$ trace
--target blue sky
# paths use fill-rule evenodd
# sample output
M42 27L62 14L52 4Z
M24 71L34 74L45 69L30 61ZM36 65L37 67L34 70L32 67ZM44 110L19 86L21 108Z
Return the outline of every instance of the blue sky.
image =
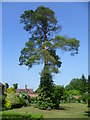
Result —
M60 69L60 73L56 75L55 74L53 78L55 84L64 85L68 84L72 79L73 78L80 78L83 73L87 78L88 72L88 3L62 3L43 3L22 3L11 3L7 2L9 3L2 3L2 79L3 83L8 82L11 87L12 85L12 84L17 82L19 84L19 88L24 88L24 87L26 83L29 88L34 88L32 89L36 90L38 86L40 81L40 77L39 73L40 73L43 67L43 65L35 66L33 66L33 68L29 70L26 66L19 66L19 60L20 52L24 46L26 41L27 42L30 35L23 29L23 25L21 24L20 23L20 15L26 10L30 9L35 10L38 6L42 5L51 8L54 12L59 24L62 26L62 30L59 35L66 35L69 37L74 37L79 40L80 40L79 54L73 57L68 53L65 53L59 50L57 52L60 57L61 57L62 65Z

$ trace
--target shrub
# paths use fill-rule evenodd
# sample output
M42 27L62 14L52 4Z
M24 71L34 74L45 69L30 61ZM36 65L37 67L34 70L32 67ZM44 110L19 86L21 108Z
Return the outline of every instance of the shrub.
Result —
M25 106L26 104L25 100L23 99L25 98L19 97L19 103L21 106Z
M33 96L31 99L31 104L37 104L37 97L34 98Z
M59 108L60 100L61 100L63 95L64 95L64 87L59 85L55 85L54 88L54 92L52 96L53 104L54 104L54 108L57 109Z
M88 103L88 92L87 92L83 94L81 98L84 103Z
M8 87L9 89L9 87L8 83L5 83L6 90Z
M7 105L7 101L11 101L10 102L12 106L12 108L17 107L18 104L19 106L19 96L18 98L14 92L10 92L12 93L8 93L6 99L6 103Z
M20 97L16 95L16 94L12 92L13 93L9 93L6 98L6 103L4 104L7 104L7 101L10 101L11 105L11 108L19 108L23 106L26 106L28 104L28 100L23 98L24 97Z
M18 87L18 83L14 83L16 84L13 84L14 89L16 90Z
M21 102L22 100L24 102L25 100L25 105L30 105L31 101L31 98L28 96L27 95L25 92L23 92L19 94L21 95L19 96L21 100L22 98Z
M80 95L80 92L77 90L69 90L68 93L68 95Z
M28 102L31 103L31 97L29 96L27 96Z
M12 92L15 93L16 92L14 88L12 87L11 87L7 89L7 94L12 93Z
M21 92L20 95L20 97L24 97L22 98L27 99L27 94L25 92Z
M6 100L5 105L5 106L7 109L11 109L12 106L10 101L8 100Z

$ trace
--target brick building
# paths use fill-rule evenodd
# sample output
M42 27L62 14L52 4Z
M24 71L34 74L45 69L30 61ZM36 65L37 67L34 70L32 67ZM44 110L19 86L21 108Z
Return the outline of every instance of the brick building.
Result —
M29 88L28 90L27 85L25 85L25 89L18 89L16 90L16 94L20 94L22 92L26 92L27 95L31 97L37 97L38 95L38 93L34 93L33 89L31 89Z

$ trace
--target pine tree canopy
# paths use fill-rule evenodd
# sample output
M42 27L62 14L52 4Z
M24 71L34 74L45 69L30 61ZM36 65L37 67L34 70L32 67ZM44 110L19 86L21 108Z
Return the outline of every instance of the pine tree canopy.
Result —
M31 10L25 10L23 14L21 16L21 23L25 24L24 25L24 29L28 32L29 32L30 36L29 40L26 43L24 48L22 49L21 54L19 59L20 63L20 65L25 65L29 67L27 68L32 68L33 65L43 63L46 65L49 65L50 70L55 73L58 73L58 68L60 68L62 63L60 60L60 58L57 54L56 56L56 49L59 48L65 51L70 51L72 56L78 53L79 42L80 41L74 38L69 38L62 36L57 35L58 32L59 34L61 30L61 26L57 24L59 23L58 22L55 16L55 13L49 8L43 6L39 6L35 11Z

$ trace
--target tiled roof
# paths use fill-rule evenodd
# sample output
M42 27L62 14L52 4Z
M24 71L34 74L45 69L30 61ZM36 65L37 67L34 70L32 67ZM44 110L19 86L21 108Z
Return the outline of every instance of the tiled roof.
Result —
M35 93L31 94L27 94L28 96L33 97L38 97L38 93Z
M76 99L78 99L80 97L78 96L72 96Z
M33 89L25 89L27 90L23 89L18 89L17 88L16 93L20 93L22 91L23 92L25 92L29 94L35 93L33 91Z
M24 89L18 89L17 88L16 93L20 93L21 91L24 92L26 90Z

